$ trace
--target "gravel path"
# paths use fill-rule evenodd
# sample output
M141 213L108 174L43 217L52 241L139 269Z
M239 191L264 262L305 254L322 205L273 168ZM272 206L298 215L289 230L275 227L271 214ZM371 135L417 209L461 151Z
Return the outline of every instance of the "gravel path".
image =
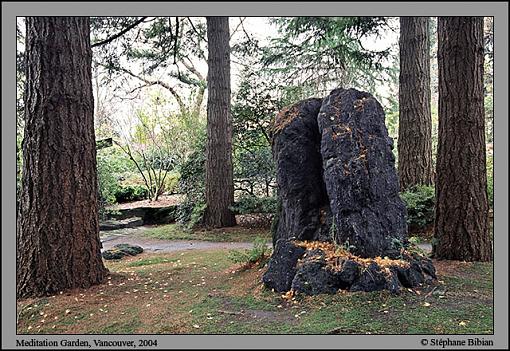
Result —
M138 227L136 228L129 228L118 230L114 230L106 232L101 232L100 236L103 247L102 250L111 249L114 245L122 243L141 246L145 251L160 252L169 252L187 250L227 249L248 249L253 247L253 243L245 242L218 242L187 240L163 240L148 238L139 235L144 231L144 227Z
M117 244L124 243L141 246L145 251L160 252L170 252L186 250L229 249L249 249L253 247L253 243L247 242L217 242L190 240L163 240L147 238L140 235L146 228L142 226L140 227L100 232L100 236L103 247L102 250L110 249ZM430 252L432 248L430 244L426 243L418 244L418 246L426 252ZM272 243L268 243L268 247L272 247Z

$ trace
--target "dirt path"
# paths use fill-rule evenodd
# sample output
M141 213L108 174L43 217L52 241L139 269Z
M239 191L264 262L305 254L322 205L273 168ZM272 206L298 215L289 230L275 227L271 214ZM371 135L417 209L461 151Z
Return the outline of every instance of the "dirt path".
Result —
M103 246L102 250L110 249L117 244L124 243L141 246L145 251L160 252L169 252L187 250L200 250L223 249L248 249L253 247L253 243L247 242L218 242L187 240L163 240L148 238L139 235L147 228L143 227L120 229L122 230L114 230L106 232L101 232L101 241Z

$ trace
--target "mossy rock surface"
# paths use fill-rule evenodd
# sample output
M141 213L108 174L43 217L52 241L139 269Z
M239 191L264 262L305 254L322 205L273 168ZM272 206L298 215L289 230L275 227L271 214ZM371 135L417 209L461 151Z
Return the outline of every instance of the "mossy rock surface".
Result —
M139 246L135 245L125 244L116 244L112 249L106 250L102 253L102 257L106 260L112 260L121 259L126 256L134 256L143 252L143 248Z
M102 257L106 260L115 260L123 258L126 254L123 252L117 249L108 249L110 250L106 250L102 253Z
M125 244L118 244L114 246L114 248L126 253L127 254L133 256L139 254L143 252L143 248L139 246L135 245Z

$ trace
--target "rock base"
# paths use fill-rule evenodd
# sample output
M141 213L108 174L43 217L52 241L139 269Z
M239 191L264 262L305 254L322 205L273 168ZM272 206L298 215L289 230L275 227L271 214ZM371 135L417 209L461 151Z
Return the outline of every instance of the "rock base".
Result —
M269 288L281 293L291 291L308 295L333 294L341 290L371 292L369 291L388 290L394 294L398 294L402 288L413 288L432 283L436 278L435 269L430 259L421 254L413 247L401 248L397 258L382 257L368 258L363 258L353 255L343 248L330 243L314 241L315 242L279 240L266 272L263 277L264 284Z

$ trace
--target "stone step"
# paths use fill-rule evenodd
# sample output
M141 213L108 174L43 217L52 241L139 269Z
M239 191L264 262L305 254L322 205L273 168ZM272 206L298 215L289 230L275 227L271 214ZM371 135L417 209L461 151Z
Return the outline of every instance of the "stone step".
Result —
M140 226L144 224L143 218L139 217L130 217L132 218L128 218L119 220L108 220L100 223L99 227L100 231L107 231L128 228L132 228Z

